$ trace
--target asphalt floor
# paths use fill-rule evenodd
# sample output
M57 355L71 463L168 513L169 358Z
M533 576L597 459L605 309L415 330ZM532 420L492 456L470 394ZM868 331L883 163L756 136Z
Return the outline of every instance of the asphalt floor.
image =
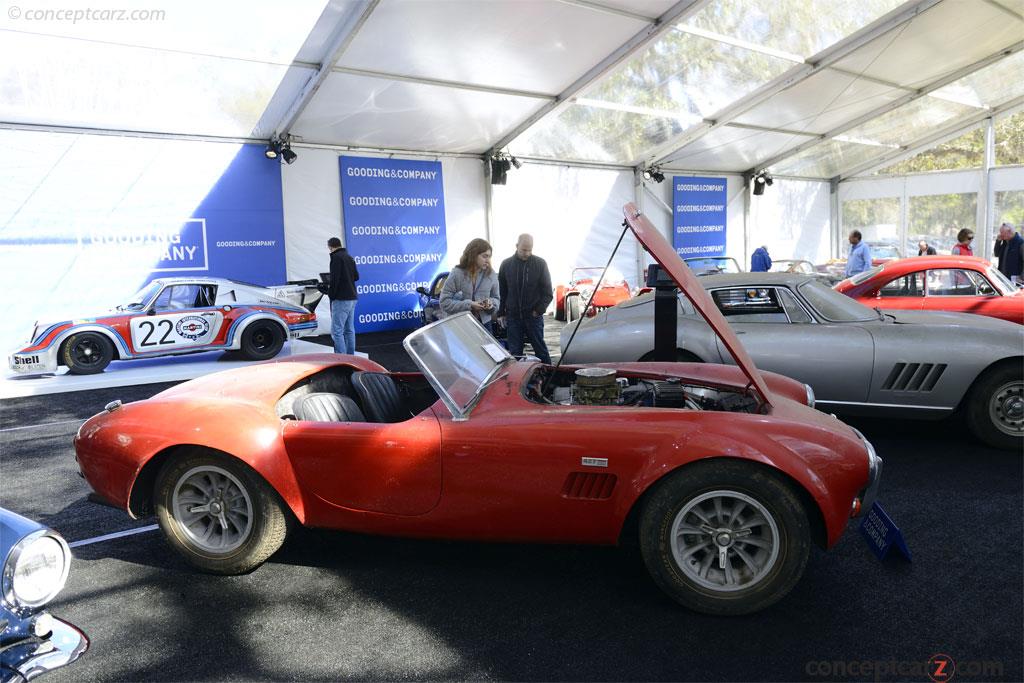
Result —
M156 530L77 547L67 587L51 604L51 612L85 630L92 647L77 663L46 676L47 681L435 680L764 681L928 680L928 660L941 653L956 662L955 681L1022 681L1024 644L1023 455L992 450L975 443L956 419L939 423L849 420L872 441L885 462L880 502L903 531L914 560L874 558L853 523L836 547L828 551L814 549L802 580L781 603L748 617L708 617L679 608L652 584L636 551L609 547L513 545L397 539L299 529L266 564L246 576L218 577L196 573L174 555ZM0 505L55 528L71 542L153 525L154 519L132 521L123 512L88 501L89 487L77 474L71 440L80 423L112 399L143 400L170 385L151 385L5 400L0 411ZM397 335L361 335L356 346L392 370L410 369Z

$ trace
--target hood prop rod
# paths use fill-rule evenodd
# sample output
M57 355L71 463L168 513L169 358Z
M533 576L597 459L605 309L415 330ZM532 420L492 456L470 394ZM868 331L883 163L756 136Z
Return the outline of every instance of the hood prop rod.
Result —
M628 223L624 220L622 224L623 230L597 282L583 310L583 314L579 321L575 321L576 326L565 346L561 351L558 362L556 363L552 372L544 381L541 386L540 391L541 395L544 396L548 384L560 367L567 351L575 337L581 324L586 318L592 302L611 264L626 233L629 229Z

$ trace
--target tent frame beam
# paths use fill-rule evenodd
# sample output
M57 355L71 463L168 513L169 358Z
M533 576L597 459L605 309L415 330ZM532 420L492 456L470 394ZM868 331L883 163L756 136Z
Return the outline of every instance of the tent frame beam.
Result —
M331 69L332 73L344 74L395 81L472 91L493 94L505 95L554 101L556 96L548 93L474 84L463 82L412 76L339 66L335 66Z
M553 115L569 104L577 94L609 73L623 62L670 29L677 22L697 12L710 2L710 0L680 0L643 29L585 73L555 97L503 136L486 152L482 156L488 158L496 154L538 121L550 114Z
M851 130L865 123L927 95L974 72L998 62L1024 49L1024 41L1020 41L971 64L967 65L931 82L927 85L894 101L878 107L820 135L815 139L800 144L765 160L748 172L755 172L759 169L768 168L819 144ZM988 110L982 110L979 114L983 119Z
M842 174L831 179L839 183L855 177L871 173L914 156L948 140L954 139L979 126L986 120L1024 106L1024 96L1020 96L1000 105L973 115L966 119L962 119L927 137L917 140L912 143L863 163Z
M944 0L919 0L912 4L899 7L882 17L806 60L803 64L795 65L778 77L722 109L700 123L647 153L644 159L638 160L639 164L657 165L665 163L677 152L716 129L736 119L754 108L822 71L878 38L898 28Z
M357 10L353 13L343 17L335 29L329 42L328 47L315 75L309 79L275 127L273 137L279 139L288 136L299 118L332 71L338 61L379 4L381 0L360 0Z

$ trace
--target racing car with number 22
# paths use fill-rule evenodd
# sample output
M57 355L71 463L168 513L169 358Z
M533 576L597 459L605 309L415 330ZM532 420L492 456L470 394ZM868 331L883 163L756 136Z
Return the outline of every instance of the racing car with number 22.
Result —
M316 334L317 323L314 309L322 296L313 280L266 287L217 278L175 278L153 280L123 304L105 315L44 325L37 323L26 346L12 354L9 359L10 368L21 375L55 373L62 364L73 374L95 374L103 371L112 360L124 360L216 350L236 350L249 360L266 360L279 354L286 340Z

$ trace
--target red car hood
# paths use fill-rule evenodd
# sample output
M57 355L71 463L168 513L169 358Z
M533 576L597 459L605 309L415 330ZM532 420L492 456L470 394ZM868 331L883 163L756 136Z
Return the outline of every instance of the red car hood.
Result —
M627 203L623 210L626 222L637 238L663 268L668 272L684 294L721 340L724 346L764 402L770 405L769 390L749 355L702 285L660 233L633 203Z

